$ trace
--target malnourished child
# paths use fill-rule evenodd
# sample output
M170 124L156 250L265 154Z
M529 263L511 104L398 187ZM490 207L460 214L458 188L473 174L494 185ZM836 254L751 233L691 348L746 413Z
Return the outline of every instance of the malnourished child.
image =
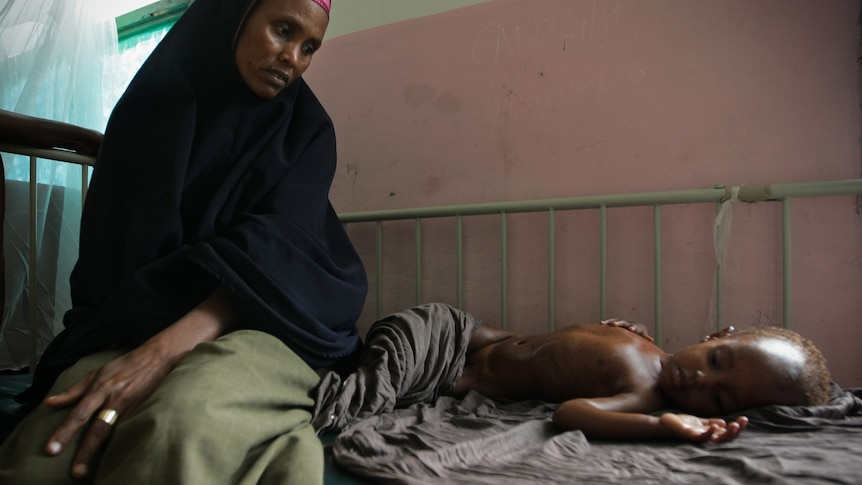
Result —
M811 343L794 332L776 327L757 328L701 342L669 355L644 336L609 325L587 324L570 326L544 334L523 336L479 322L475 317L447 305L430 303L379 320L370 331L360 370L341 381L332 375L326 376L319 389L314 424L321 430L340 429L353 420L417 402L428 402L441 395L462 396L471 390L491 398L509 400L543 400L560 404L552 419L560 429L580 429L588 438L621 440L680 439L698 442L732 440L744 429L748 419L741 417L729 423L718 417L765 405L814 405L826 403L831 380L823 357Z

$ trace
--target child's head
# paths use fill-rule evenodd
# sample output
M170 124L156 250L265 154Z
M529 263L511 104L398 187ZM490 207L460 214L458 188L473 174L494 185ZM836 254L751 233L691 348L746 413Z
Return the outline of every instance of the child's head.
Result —
M671 400L684 411L702 415L723 415L755 407L774 404L793 405L822 405L828 400L831 380L824 358L811 342L793 331L777 327L758 327L743 331L731 336L706 341L686 348L664 359L659 380L660 387Z

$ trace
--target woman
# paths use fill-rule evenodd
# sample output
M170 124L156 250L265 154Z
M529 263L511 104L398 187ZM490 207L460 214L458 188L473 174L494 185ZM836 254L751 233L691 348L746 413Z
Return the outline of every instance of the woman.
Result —
M315 368L349 369L361 344L355 323L364 302L367 285L363 266L329 203L328 194L335 167L335 134L330 119L301 77L321 43L329 20L329 0L196 0L147 60L112 113L98 157L82 219L80 257L71 277L73 306L64 319L65 327L42 356L32 387L23 397L34 409L0 448L0 481L46 483L87 478L104 483L214 483L321 482L322 448L309 424L310 391L319 381Z

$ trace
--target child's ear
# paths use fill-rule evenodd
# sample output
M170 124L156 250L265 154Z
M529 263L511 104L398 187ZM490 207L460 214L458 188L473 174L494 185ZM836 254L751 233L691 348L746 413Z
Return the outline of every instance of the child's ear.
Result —
M717 332L707 335L703 338L702 342L728 337L733 335L735 328L732 326L728 326Z

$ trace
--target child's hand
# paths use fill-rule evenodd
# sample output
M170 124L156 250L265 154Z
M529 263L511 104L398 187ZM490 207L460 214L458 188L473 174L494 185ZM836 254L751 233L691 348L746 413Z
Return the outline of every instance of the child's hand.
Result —
M696 416L683 414L666 413L660 416L660 424L671 431L675 435L684 440L698 443L711 442L726 442L734 439L744 430L748 423L748 418L740 417L729 423L722 419L716 418L701 418Z
M654 337L650 336L648 331L645 326L639 323L614 318L610 318L599 322L603 325L622 328L626 329L637 334L653 343Z

